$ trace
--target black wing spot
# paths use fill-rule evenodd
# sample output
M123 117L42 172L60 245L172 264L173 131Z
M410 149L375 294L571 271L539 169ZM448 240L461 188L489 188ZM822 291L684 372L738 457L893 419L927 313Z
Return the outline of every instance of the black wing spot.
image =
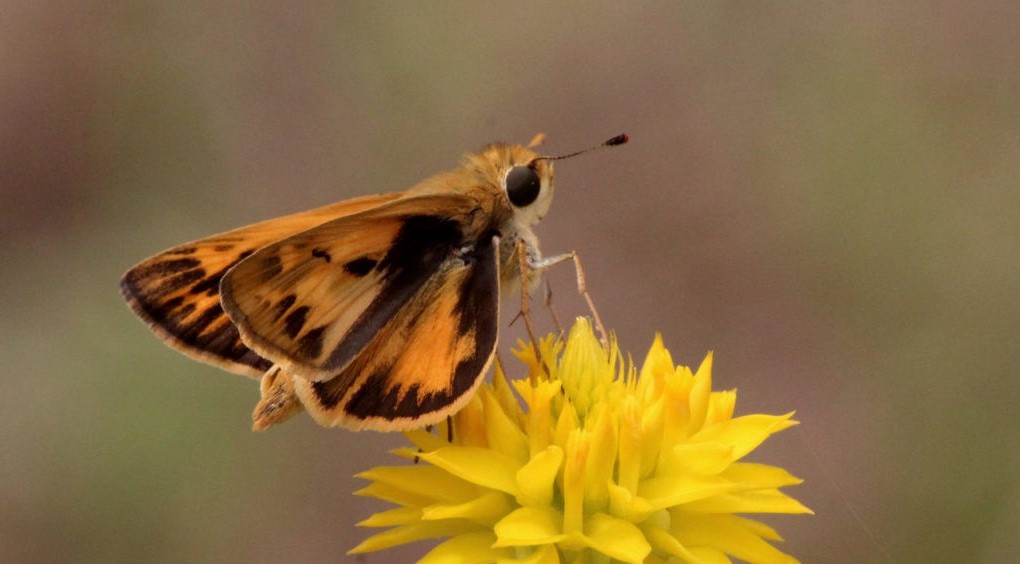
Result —
M303 328L303 327L306 322L307 313L311 310L308 306L301 306L289 314L285 319L285 333L292 339L296 338Z
M137 267L128 273L132 283L155 278L165 278L175 274L199 268L202 262L192 258L181 258L157 262Z
M344 270L355 277L362 277L366 275L374 269L378 263L378 261L369 257L361 257L350 261L343 266Z
M274 322L279 320L289 309L296 301L296 294L289 294L280 300L275 307L275 314L273 320Z
M178 274L162 279L158 286L153 290L153 294L160 295L172 294L202 279L205 275L204 269L198 268L196 269L182 272Z
M328 326L324 325L315 328L307 332L297 343L299 356L308 359L316 359L321 355L323 346L323 333Z
M280 257L276 255L270 255L262 259L262 272L261 272L263 281L267 282L276 276L282 273L283 269L282 261Z
M324 260L325 262L330 263L331 261L331 255L325 250L317 247L312 249L311 253L313 257L320 258Z

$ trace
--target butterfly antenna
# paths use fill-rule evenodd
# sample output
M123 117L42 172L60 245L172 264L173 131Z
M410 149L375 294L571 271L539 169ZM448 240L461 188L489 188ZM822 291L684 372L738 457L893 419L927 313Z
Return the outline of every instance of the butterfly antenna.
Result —
M535 158L534 160L559 160L577 156L586 153L603 148L616 146L625 144L629 141L629 137L625 134L620 134L606 141L579 151L563 155L555 156L540 156Z

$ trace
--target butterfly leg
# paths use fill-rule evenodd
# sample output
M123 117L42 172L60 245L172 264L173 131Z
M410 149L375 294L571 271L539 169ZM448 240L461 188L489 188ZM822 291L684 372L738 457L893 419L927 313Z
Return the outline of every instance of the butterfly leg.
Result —
M522 239L517 239L517 257L519 261L521 298L521 308L519 316L523 318L526 330L534 351L538 365L542 367L547 375L552 374L542 358L539 346L539 342L535 334L530 313L530 291L531 286L528 281L536 270L533 265L533 259L529 257L527 243Z
M545 281L546 289L546 293L545 304L552 318L555 327L558 334L562 336L564 332L561 322L553 306L553 291L550 283L547 278Z
M284 371L280 366L274 365L263 376L260 382L261 399L252 414L254 431L264 430L276 424L282 423L303 409L302 405L293 388L292 376Z
M604 346L608 347L608 337L600 316L587 289L586 279L582 265L579 257L575 251L566 253L528 262L528 268L534 271L541 271L550 267L568 260L572 260L574 264L578 291L584 298L592 314L595 325L600 337L600 340Z

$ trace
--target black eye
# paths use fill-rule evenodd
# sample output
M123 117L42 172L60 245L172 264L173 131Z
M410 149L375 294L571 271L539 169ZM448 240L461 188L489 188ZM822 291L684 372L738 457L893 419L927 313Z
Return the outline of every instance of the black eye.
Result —
M507 194L512 204L517 207L523 207L531 204L536 200L540 192L541 184L538 174L534 169L526 166L516 166L509 171L506 177L505 183Z

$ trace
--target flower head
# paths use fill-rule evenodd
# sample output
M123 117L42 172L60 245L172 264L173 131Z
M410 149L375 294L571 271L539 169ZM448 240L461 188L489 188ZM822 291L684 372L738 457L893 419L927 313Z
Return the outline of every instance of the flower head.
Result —
M770 435L796 424L791 413L776 416L756 414L733 417L736 391L712 392L710 353L696 372L675 364L657 336L640 370L622 359L615 342L604 348L594 336L589 322L583 318L574 324L565 343L550 336L539 343L538 350L522 343L515 353L529 368L528 377L509 383L498 363L492 385L483 385L475 398L436 435L422 430L404 433L415 447L399 449L396 453L419 464L375 468L358 475L372 483L357 493L391 502L400 507L373 515L360 525L387 528L362 542L351 553L369 552L423 539L448 538L424 556L421 562L667 562L727 562L730 556L749 562L795 562L771 543L783 540L772 527L739 515L753 513L812 513L808 508L779 490L802 481L778 467L740 461Z

